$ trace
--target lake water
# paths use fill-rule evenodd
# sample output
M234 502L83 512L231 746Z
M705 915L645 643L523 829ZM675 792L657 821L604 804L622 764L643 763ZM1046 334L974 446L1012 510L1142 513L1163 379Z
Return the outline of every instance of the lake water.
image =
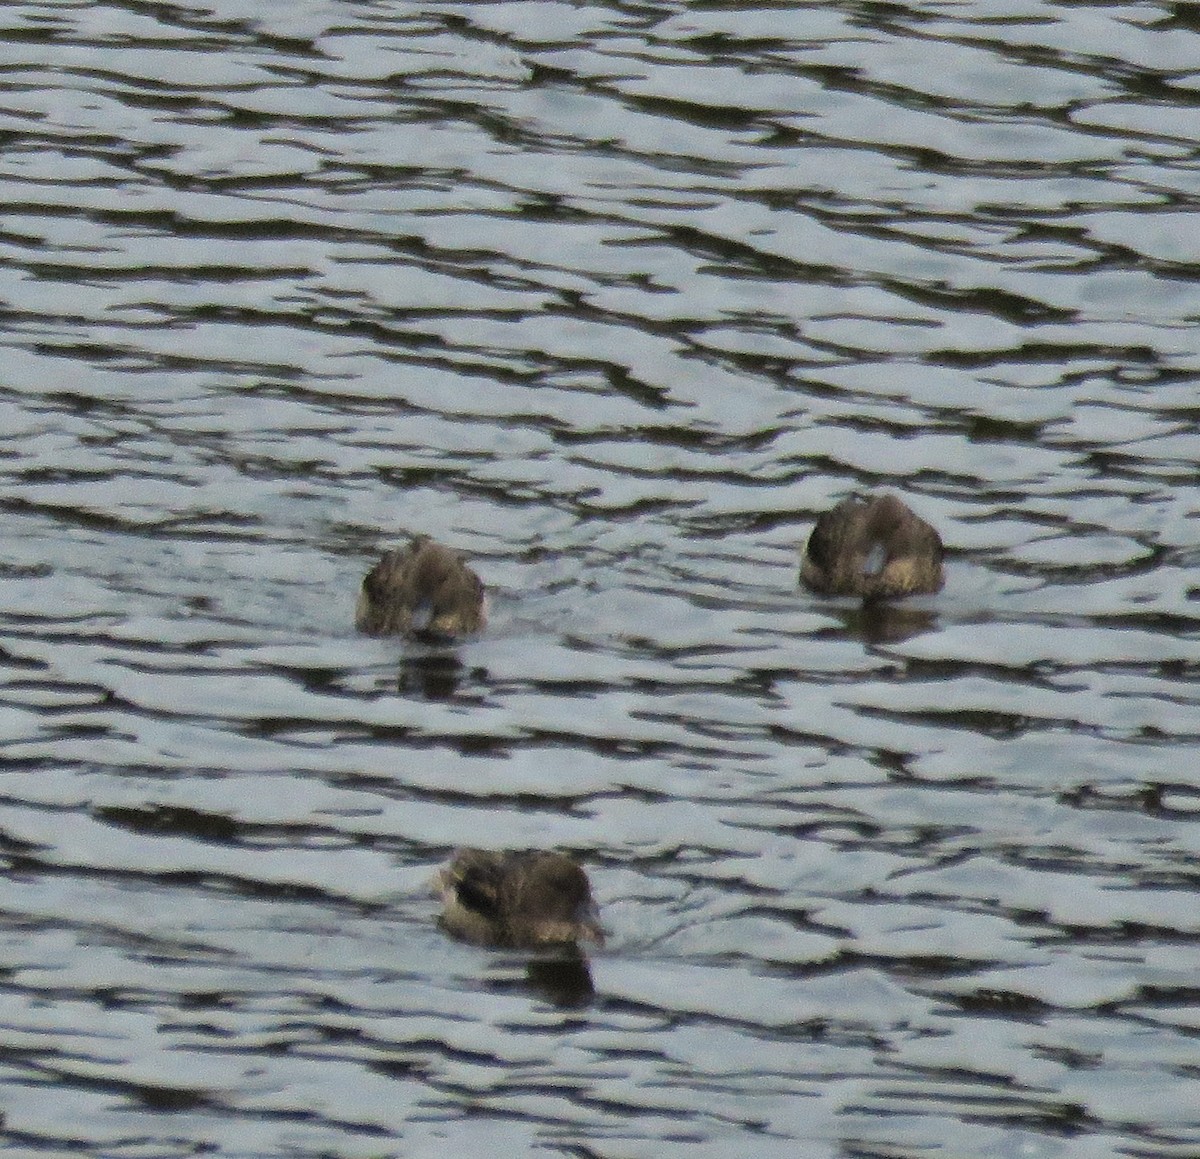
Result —
M1080 1159L1200 1155L1200 228L1200 17L1185 3L670 3L45 0L0 8L0 434L0 737L0 1142L28 1156L479 1157L543 1154L585 1159ZM457 844L569 849L587 865L610 938L586 963L547 962L455 944L437 930L428 876ZM941 530L949 552L946 590L879 613L798 589L797 552L817 514L850 492L892 488ZM354 634L356 587L381 548L426 531L469 555L493 594L488 632L449 650Z

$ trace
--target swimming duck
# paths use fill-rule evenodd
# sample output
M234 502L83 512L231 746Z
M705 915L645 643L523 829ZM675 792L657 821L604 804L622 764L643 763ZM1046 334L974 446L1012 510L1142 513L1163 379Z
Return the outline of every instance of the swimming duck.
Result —
M460 849L431 882L444 907L438 923L451 935L476 944L529 949L573 945L582 940L602 944L604 939L587 877L581 867L569 856L557 852L535 851L495 852L473 848Z
M425 535L416 535L406 548L386 552L364 578L356 609L356 627L368 635L409 635L422 631L441 636L454 637L481 630L486 621L484 587L478 576L457 553Z
M871 498L851 497L819 516L802 555L800 578L810 588L827 594L860 596L866 599L883 599L935 592L943 587L943 545L937 532L894 495L885 494Z

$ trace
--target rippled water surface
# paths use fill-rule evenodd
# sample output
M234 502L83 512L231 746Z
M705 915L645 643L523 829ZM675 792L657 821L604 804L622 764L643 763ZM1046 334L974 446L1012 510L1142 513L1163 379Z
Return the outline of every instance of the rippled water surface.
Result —
M0 6L0 480L5 548L0 566L0 853L0 1141L29 1155L222 1156L924 1157L1194 1156L1200 1152L1200 483L1200 23L1194 5L1145 2L481 3L46 0ZM452 847L466 843L573 850L588 865L610 939L585 965L463 947L438 932L427 878ZM950 553L945 591L881 612L798 590L796 553L817 514L848 493L888 486L940 528ZM488 632L451 650L354 635L355 590L374 556L412 532L428 532L470 555L493 594Z

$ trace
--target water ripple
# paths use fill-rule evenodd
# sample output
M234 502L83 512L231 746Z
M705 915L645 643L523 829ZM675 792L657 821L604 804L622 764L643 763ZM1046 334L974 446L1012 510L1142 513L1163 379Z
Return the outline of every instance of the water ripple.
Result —
M1196 538L1196 22L1186 5L859 5L432 4L54 3L29 0L0 12L8 53L0 82L0 510L8 536L0 574L0 851L8 887L0 916L4 1142L40 1154L477 1154L827 1156L1192 1154L1200 1144L1195 1084L1197 629ZM463 842L573 850L588 865L610 940L589 962L530 959L452 944L437 930L428 877ZM891 609L815 598L797 588L797 551L817 514L848 491L894 487L943 532L950 574L944 592ZM420 530L469 554L492 591L491 627L453 650L354 635L354 592L376 552Z

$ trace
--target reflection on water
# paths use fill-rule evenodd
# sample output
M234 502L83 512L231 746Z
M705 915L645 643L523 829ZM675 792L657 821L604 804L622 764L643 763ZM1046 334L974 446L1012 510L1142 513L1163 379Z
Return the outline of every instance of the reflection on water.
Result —
M1200 943L1195 896L1200 647L1197 455L1196 22L1187 5L718 5L117 3L32 1L3 7L0 420L5 557L0 563L0 809L3 1141L32 1154L442 1155L755 1156L1082 1156L1200 1152L1194 1033ZM610 941L587 961L488 954L443 937L425 881L458 844L570 850L587 862ZM847 494L884 488L911 499L948 545L946 589L898 606L823 599L797 588L797 551L819 513ZM379 545L429 533L469 557L494 599L489 630L455 646L356 635L354 598Z
M401 661L397 681L397 690L400 694L432 700L449 700L455 695L464 676L464 666L451 647L423 654L408 656ZM486 681L486 673L478 673L480 681Z
M847 634L861 639L868 644L898 643L912 637L932 630L936 623L936 612L926 607L914 606L910 603L873 600L864 600L839 610L843 629Z
M578 952L554 957L532 958L527 965L526 976L531 990L555 1006L566 1008L585 1008L594 995L594 986L588 961Z

